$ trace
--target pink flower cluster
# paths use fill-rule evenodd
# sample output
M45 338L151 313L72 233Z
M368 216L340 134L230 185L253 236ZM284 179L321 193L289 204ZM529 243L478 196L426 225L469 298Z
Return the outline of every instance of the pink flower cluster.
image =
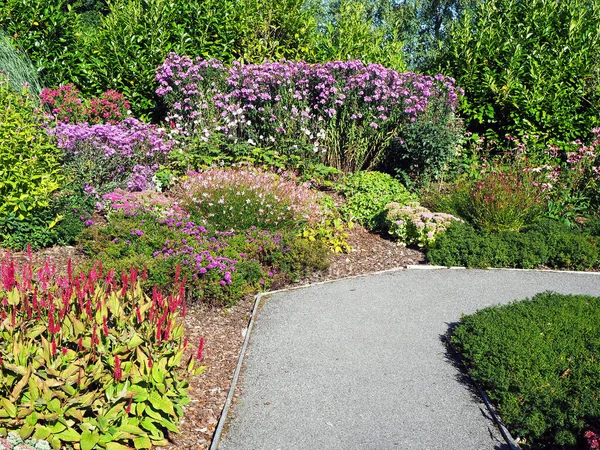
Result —
M180 185L179 194L190 212L194 209L203 212L209 222L216 216L221 216L225 219L229 218L232 228L240 219L255 216L259 222L252 225L270 228L283 226L286 221L315 223L321 219L323 214L319 202L320 195L306 183L299 183L293 174L285 172L276 174L263 170L243 167L230 169L214 167L200 172L188 172L188 178Z

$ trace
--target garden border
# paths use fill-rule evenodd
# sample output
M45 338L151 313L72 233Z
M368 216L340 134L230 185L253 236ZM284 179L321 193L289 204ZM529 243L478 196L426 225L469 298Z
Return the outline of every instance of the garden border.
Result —
M245 335L243 344L238 357L238 361L226 400L219 419L209 450L218 450L222 435L229 417L229 413L239 378L244 362L248 345L255 320L263 298L278 293L302 289L313 286L328 284L343 280L362 278L367 276L411 270L468 270L469 268L461 266L441 266L425 264L421 265L410 265L352 276L289 287L282 289L258 293L255 297L254 305ZM516 442L502 421L484 390L470 377L469 378L479 392L491 416L511 450L520 450L521 448ZM561 270L502 268L493 268L483 269L473 268L472 270L521 271L526 272L542 272L584 274L594 274L600 276L600 272L572 271ZM460 358L461 365L465 366Z

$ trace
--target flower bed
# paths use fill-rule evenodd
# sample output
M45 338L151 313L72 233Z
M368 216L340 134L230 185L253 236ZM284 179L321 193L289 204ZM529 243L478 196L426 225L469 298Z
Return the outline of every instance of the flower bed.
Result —
M69 264L66 275L58 275L56 269L47 263L35 273L30 264L25 264L19 276L13 260L7 255L0 264L0 404L0 429L18 431L22 438L46 439L56 449L76 445L83 450L95 448L117 449L129 447L144 448L164 444L167 432L177 432L176 424L183 415L183 407L188 401L186 395L187 383L179 366L188 342L184 338L181 320L186 310L183 281L176 275L174 288L165 295L155 288L149 296L140 287L146 275L134 269L118 274L113 270L105 271L101 265L95 265L89 272L73 273ZM189 358L187 372L194 372L194 359ZM203 342L200 342L196 357L201 358Z

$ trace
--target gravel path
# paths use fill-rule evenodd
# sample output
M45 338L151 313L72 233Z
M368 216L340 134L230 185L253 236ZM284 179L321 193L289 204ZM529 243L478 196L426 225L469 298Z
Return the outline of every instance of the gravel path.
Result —
M316 285L269 295L264 301L251 336L242 383L242 393L234 408L219 448L223 450L317 449L340 450L361 449L478 450L507 448L479 399L461 379L461 373L454 365L442 338L462 314L468 314L486 306L524 298L548 290L560 292L600 295L600 274L498 270L440 270L404 270Z

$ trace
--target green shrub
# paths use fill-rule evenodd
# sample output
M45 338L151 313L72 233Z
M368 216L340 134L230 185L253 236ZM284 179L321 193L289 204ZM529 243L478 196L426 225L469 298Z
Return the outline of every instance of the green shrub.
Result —
M43 84L47 86L55 86L67 81L80 86L85 85L85 76L83 72L83 56L80 35L78 31L78 19L75 8L71 8L72 0L55 0L51 2L44 0L5 0L0 5L0 27L11 37L15 46L29 57L40 74Z
M523 439L528 449L547 449L557 445L563 448L584 448L574 444L581 443L584 431L598 425L600 418L600 360L598 356L600 349L600 298L580 295L563 295L549 292L536 295L532 299L484 309L475 314L462 318L451 339L461 352L471 375L486 391L495 404L502 419L514 436Z
M494 234L478 231L468 224L462 223L453 223L445 233L441 235L428 250L427 257L434 264L448 266L460 266L484 268L489 267L535 268L539 266L550 266L555 268L583 270L591 269L600 265L600 251L596 239L572 229L567 226L552 220L545 220L537 223L527 231L521 233L509 231Z
M506 132L516 136L546 132L555 138L567 141L583 137L598 123L600 100L600 84L598 78L600 63L597 53L600 42L598 27L600 19L600 5L594 0L570 0L558 2L535 0L526 3L509 0L493 0L482 2L460 2L459 17L446 27L446 39L436 47L440 50L432 72L440 71L454 77L466 93L461 109L466 117L470 130L484 134L488 129L503 137Z
M69 265L66 275L58 279L55 268L47 264L32 277L32 267L26 263L20 278L15 278L15 262L6 257L2 262L1 296L10 299L0 305L1 316L11 318L0 323L0 430L17 431L22 438L47 439L55 450L74 445L82 450L96 448L116 449L128 447L146 448L167 443L167 432L177 432L177 423L183 415L183 407L187 402L187 383L179 366L186 346L182 318L185 314L184 285L178 282L170 295L164 295L155 289L150 297L144 293L139 282L144 276L133 269L120 275L97 266L87 273L73 274ZM193 371L194 359L190 357L188 371Z
M382 15L363 0L344 0L339 2L330 2L328 6L332 11L318 11L319 18L322 22L326 15L330 17L317 28L317 32L313 34L309 48L310 56L306 59L310 62L344 61L356 59L371 63L376 63L395 70L405 70L403 46L403 42L398 39L391 23L381 19L380 15L387 16L388 11L384 11Z
M437 236L442 233L455 221L461 220L449 214L443 213L433 213L426 208L422 207L418 202L412 202L404 206L394 202L385 206L384 221L384 229L393 237L403 243L408 245L415 244L421 247L429 247L434 243Z
M11 247L22 247L22 239L32 233L31 245L46 245L50 231L58 219L50 210L53 193L58 190L64 180L61 167L60 152L51 142L41 126L42 120L41 114L37 112L35 104L27 94L10 91L7 78L0 74L0 215L0 238Z
M401 183L388 174L374 171L359 171L347 177L337 188L346 196L346 203L341 207L341 211L348 219L357 221L371 229L379 229L382 225L382 215L387 204L394 202L404 205L415 199Z
M479 229L486 232L519 231L529 226L546 212L548 193L541 188L535 173L507 168L485 172L477 179L472 180L464 179L451 186L449 193L438 195L438 201L433 201L434 207L453 213L468 221Z

